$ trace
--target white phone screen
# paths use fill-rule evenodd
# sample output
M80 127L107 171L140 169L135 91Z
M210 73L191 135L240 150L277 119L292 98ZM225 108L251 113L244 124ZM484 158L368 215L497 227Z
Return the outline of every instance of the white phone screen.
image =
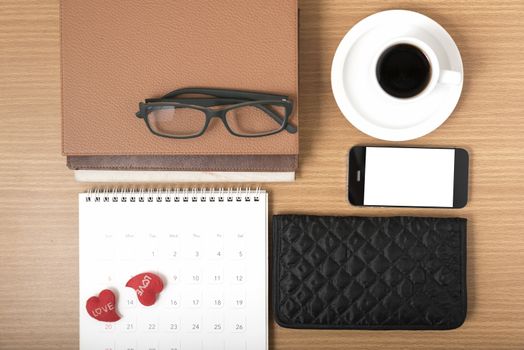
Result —
M364 193L364 205L439 207L453 207L453 197L455 153L454 149L402 148L378 147L366 147Z

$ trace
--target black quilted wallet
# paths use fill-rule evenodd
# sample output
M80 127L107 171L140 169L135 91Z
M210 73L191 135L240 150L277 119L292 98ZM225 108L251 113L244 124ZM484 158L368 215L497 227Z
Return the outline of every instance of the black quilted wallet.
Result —
M278 215L273 217L273 302L276 321L283 327L300 328L389 330L394 329L419 330L444 330L458 328L465 320L467 308L466 283L466 219L455 218L403 217L350 217Z

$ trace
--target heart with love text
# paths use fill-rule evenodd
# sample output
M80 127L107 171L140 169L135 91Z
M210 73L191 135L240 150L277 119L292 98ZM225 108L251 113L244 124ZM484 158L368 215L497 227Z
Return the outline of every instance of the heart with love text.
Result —
M135 276L127 282L126 287L131 287L136 291L138 299L143 306L149 306L153 305L156 301L158 294L163 290L164 286L163 282L161 278L155 274L149 272L145 272Z
M106 289L101 291L98 296L94 296L88 299L86 303L86 309L90 316L97 320L105 322L114 322L119 321L120 317L117 312L116 307L116 299L115 294L110 290Z

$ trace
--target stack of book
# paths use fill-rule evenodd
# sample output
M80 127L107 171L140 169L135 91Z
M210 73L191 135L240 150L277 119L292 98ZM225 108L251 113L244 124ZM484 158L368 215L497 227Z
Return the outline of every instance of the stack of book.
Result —
M289 96L295 107L289 122L298 127L298 9L296 0L255 0L247 2L228 1L148 2L137 0L126 1L125 6L117 1L94 0L90 1L61 1L63 153L67 158L67 164L79 181L104 182L247 181L293 181L298 164L298 133L281 132L270 136L251 138L238 137L230 134L218 120L213 121L203 136L191 139L172 139L159 137L149 131L142 120L135 117L139 103L147 98L161 97L173 90L186 87L202 87L252 91Z

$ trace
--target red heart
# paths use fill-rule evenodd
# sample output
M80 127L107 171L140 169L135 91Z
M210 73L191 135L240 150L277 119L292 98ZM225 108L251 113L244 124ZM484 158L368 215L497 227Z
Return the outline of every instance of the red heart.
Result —
M97 320L105 322L114 322L119 320L120 318L116 311L116 298L114 293L110 290L105 289L99 293L98 297L94 296L88 299L86 303L86 308L89 315Z
M162 279L158 276L150 272L146 272L135 276L127 282L126 287L130 287L136 290L138 299L140 303L146 306L152 306L156 301L157 296L163 289L163 284Z

